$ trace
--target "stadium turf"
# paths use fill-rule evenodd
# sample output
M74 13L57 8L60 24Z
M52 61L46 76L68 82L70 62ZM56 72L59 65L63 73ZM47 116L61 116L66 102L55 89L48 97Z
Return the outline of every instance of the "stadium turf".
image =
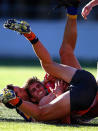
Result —
M8 109L1 104L0 105L0 131L33 131L33 130L38 131L62 131L60 130L69 131L73 131L71 130L78 131L97 131L98 129L98 120L97 118L92 121L88 124L84 125L70 125L72 126L64 125L56 125L41 123L26 123L15 111L15 110ZM29 67L11 66L0 66L0 90L6 86L7 84L11 84L20 86L21 87L23 86L25 82L29 77L36 76L42 81L45 74L45 72L39 67L35 67L27 66ZM96 68L89 68L85 67L83 68L91 72L95 77L96 75Z

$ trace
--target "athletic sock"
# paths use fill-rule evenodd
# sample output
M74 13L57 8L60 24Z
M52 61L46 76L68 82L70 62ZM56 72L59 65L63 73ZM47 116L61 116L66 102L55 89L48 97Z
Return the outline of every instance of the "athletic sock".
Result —
M24 33L23 35L30 41L34 39L35 39L36 35L32 32L28 33Z
M78 8L76 7L67 7L67 16L73 19L76 19L77 17Z
M23 34L26 38L28 40L32 43L30 44L36 44L39 40L33 32L32 31L29 33L25 33Z

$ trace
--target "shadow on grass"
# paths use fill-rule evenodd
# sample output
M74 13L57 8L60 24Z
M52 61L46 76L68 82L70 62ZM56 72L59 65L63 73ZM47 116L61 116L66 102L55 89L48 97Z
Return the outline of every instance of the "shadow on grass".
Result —
M98 125L97 123L88 123L84 124L79 124L75 126L86 126L97 127ZM74 126L73 124L72 126Z
M23 121L23 123L27 121L20 119L13 119L9 118L11 119L7 118L0 118L0 122L16 122L20 123L21 122L22 123Z
M45 122L44 124L50 125L63 126L76 127L85 126L94 127L98 127L98 124L96 123L91 123L79 124L73 124L67 125L69 124L63 124L51 123Z
M39 123L40 124L53 125L60 126L58 127L63 126L76 127L85 126L94 127L98 127L98 124L97 123L93 123L81 124L70 124L72 125L64 124L59 124L55 123L43 122L45 123L41 122L34 122L38 124ZM13 119L9 118L11 119L7 118L0 118L0 122L11 122L24 123L32 123L30 122L26 122L25 120L19 119Z

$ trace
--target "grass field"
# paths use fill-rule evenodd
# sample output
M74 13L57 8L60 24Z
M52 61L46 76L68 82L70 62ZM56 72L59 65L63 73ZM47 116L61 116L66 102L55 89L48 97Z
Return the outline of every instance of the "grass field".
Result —
M84 125L74 125L70 126L66 125L56 125L40 123L26 123L15 111L15 110L8 109L1 104L0 105L0 131L34 131L32 130L39 131L70 131L74 130L75 131L89 131L89 130L93 131L97 131L98 129L98 119L94 119L90 124ZM45 72L39 67L13 67L9 66L9 67L0 66L0 90L6 86L8 84L12 84L13 82L13 85L17 85L22 87L23 86L25 82L29 77L36 76L42 80L44 76ZM86 68L86 70L90 71L95 77L96 75L96 69L94 68Z

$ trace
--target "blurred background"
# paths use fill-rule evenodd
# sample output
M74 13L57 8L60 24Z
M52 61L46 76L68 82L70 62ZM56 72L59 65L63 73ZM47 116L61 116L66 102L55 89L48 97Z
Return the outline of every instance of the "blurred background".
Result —
M64 8L56 9L58 10L53 10L57 5L58 4L58 0L0 0L0 65L11 65L9 64L15 65L19 65L17 64L24 65L22 64L30 65L33 59L33 64L39 64L29 42L21 35L17 34L18 33L3 28L3 24L6 20L10 18L14 18L20 20L24 20L30 23L32 30L38 37L48 50L52 56L54 60L59 60L59 49L62 42L63 34L66 21L66 13ZM81 11L83 7L87 3L91 0L82 0L82 4L81 4L79 9L78 24L78 36L77 45L75 51L75 53L79 60L86 63L89 63L89 65L95 64L96 67L96 62L98 58L98 6L94 7L94 8L88 17L88 19L86 22L81 16Z

